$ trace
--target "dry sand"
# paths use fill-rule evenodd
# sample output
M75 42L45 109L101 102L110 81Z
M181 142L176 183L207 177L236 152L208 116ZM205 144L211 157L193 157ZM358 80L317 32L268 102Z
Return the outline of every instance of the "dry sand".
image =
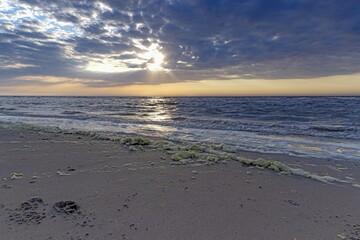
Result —
M296 176L283 176L271 171L245 167L236 161L210 166L171 166L169 156L160 151L131 151L127 148L116 143L71 135L9 130L0 130L0 239L106 239L203 240L218 239L224 240L247 239L360 239L360 189L347 184L332 185ZM299 165L312 172L358 177L360 171L356 163L345 163L323 160L305 159L267 154L261 156L270 159L279 159L295 166ZM259 154L243 153L244 156L255 157ZM14 176L10 179L12 173L22 173Z

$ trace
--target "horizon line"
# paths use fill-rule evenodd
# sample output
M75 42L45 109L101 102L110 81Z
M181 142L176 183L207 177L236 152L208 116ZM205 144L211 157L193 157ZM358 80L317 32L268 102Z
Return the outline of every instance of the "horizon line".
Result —
M0 94L0 97L136 97L141 98L141 97L145 98L154 97L170 97L168 98L175 97L205 97L203 98L212 97L234 97L232 98L239 97L360 97L360 92L359 94L349 95L145 95L92 95L4 95Z

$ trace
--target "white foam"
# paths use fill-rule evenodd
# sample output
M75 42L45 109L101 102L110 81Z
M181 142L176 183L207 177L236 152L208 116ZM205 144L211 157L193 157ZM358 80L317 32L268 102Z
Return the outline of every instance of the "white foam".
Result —
M132 134L143 136L157 137L170 140L200 142L222 144L230 145L231 151L239 150L266 153L279 153L298 156L335 159L340 160L349 160L360 161L360 141L340 139L318 138L302 136L296 136L263 135L253 132L206 129L164 126L157 124L123 123L118 123L109 121L91 120L84 120L60 118L29 117L19 116L0 116L0 121L11 123L23 123L41 126L56 127L65 130L87 131Z

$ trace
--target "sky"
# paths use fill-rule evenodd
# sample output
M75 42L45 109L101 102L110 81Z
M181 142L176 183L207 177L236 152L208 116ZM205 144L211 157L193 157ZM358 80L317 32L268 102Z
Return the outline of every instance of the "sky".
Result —
M360 0L156 0L0 0L0 95L131 95L190 96L230 95L234 96L271 95L360 95Z

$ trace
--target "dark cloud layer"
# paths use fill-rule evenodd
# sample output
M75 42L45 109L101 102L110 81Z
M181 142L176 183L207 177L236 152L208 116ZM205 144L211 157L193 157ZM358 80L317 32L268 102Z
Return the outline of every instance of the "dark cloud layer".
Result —
M20 0L2 2L4 10L0 11L0 84L22 76L54 76L75 78L105 80L86 83L95 86L127 85L134 83L149 83L149 72L145 67L157 60L145 55L152 46L166 56L162 66L166 71L158 72L156 81L152 78L151 83L168 82L187 80L251 78L276 79L309 78L345 74L360 73L360 0L279 0L275 1L263 0L152 0L145 1L133 0L72 1L68 0ZM113 71L101 70L101 66L115 66Z

